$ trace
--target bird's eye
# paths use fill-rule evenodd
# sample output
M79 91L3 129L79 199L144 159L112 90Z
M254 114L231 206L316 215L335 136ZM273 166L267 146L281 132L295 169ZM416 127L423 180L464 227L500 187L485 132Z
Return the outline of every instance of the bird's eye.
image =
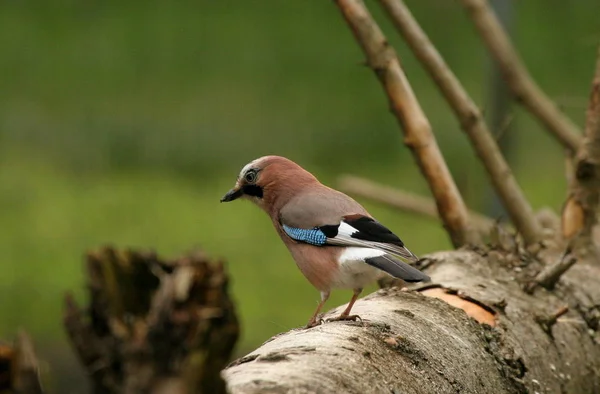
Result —
M244 176L245 181L248 183L254 183L256 180L257 175L255 170L249 170Z

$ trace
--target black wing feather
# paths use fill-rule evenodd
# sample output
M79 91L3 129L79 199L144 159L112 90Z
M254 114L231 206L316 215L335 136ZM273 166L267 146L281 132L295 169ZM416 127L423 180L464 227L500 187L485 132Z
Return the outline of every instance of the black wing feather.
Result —
M361 215L352 215L344 217L344 221L356 229L356 233L352 234L352 237L358 239L375 242L393 244L402 247L405 245L400 238L389 230L388 228L372 218Z
M361 214L345 215L339 224L335 225L324 225L316 228L320 230L327 238L326 245L349 246L353 246L373 248L397 255L410 261L415 261L419 259L409 250L404 245L400 238L393 233L386 227L372 218ZM343 224L344 230L340 231Z

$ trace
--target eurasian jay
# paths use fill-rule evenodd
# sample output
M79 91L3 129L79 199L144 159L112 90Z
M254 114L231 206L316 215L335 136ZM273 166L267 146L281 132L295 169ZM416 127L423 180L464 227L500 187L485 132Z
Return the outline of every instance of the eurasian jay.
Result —
M347 307L339 317L329 320L355 320L358 316L349 314L364 286L388 274L408 282L417 282L429 280L428 276L397 257L413 262L419 259L406 248L400 238L373 218L362 206L350 197L320 183L316 177L292 161L281 156L264 156L253 161L243 167L233 188L220 201L227 202L242 198L251 200L269 215L277 232L291 253L299 268L309 282L321 292L321 300L307 326L311 327L317 325L320 311L334 288L353 288L353 295Z

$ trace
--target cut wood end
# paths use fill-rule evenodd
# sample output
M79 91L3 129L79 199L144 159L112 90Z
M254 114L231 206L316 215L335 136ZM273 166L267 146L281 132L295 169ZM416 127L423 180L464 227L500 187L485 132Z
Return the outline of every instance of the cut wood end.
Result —
M563 207L562 213L561 228L562 234L565 239L570 239L580 232L584 228L585 220L585 215L584 210L580 203L572 196L570 196Z
M441 288L431 288L421 291L421 293L427 296L440 299L457 308L464 310L466 314L476 320L481 324L486 324L492 327L496 327L496 320L494 314L473 302L456 295L447 293L445 289Z

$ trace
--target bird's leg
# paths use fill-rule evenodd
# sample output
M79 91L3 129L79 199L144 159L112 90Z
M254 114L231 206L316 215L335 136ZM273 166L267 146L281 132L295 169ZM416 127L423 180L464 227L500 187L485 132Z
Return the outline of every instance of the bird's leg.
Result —
M357 315L350 315L351 310L358 297L362 291L362 288L356 288L358 289L354 289L353 295L347 307L342 313L342 314L337 317L326 320L329 321L335 321L350 320L355 321L361 318Z
M321 300L318 305L313 315L310 320L306 326L306 328L310 328L318 325L321 323L321 319L317 320L319 314L324 305L328 299L330 295L330 291L322 291L321 294Z

